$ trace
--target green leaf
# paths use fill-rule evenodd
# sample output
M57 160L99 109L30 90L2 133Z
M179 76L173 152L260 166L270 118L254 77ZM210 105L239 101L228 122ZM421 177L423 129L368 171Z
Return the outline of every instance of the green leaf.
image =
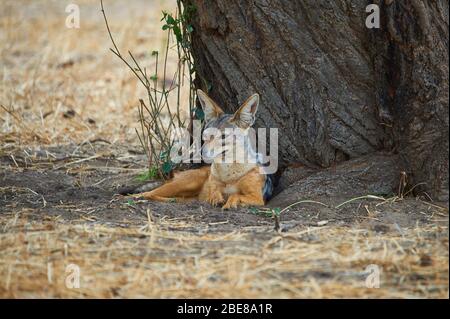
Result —
M177 41L177 42L181 43L182 41L182 36L180 28L176 25L173 26L173 31L176 37Z
M166 21L167 23L172 25L175 24L176 24L176 22L172 15L171 14L167 14L166 17Z
M205 116L204 117L204 112L201 108L197 107L194 110L194 114L196 118L202 121L203 121Z
M155 179L158 177L158 169L156 166L152 166L149 170L138 175L135 179L140 182L144 182Z
M162 21L166 19L167 13L168 12L162 11L163 16L160 21Z
M280 216L281 209L277 207L278 208L273 208L272 210L275 215Z
M162 170L164 174L169 174L171 171L173 167L171 162L169 161L165 161L167 162L164 162L162 166Z

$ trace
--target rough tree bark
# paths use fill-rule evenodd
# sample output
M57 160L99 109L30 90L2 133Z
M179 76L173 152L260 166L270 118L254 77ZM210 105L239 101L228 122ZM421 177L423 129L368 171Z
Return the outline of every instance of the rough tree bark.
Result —
M197 67L197 85L204 89L228 111L232 111L252 93L257 92L262 96L256 127L279 127L279 154L282 165L300 163L315 167L328 167L338 163L381 151L400 154L400 170L407 171L410 184L426 183L415 188L437 199L448 201L448 1L392 0L381 1L343 0L330 1L294 0L185 0L185 5L195 5L196 11L191 22L194 28L193 39L193 53ZM366 6L372 2L380 6L381 29L369 29L365 26Z
M412 179L413 184L427 183L416 188L418 192L425 191L434 199L444 200L448 201L449 129L449 63L448 49L449 45L448 0L432 1L410 0L412 1L387 1L390 5L384 4L382 8L384 13L383 25L384 29L377 35L374 49L374 67L376 71L378 86L377 102L387 115L384 120L393 126L393 138L396 150L400 155L402 167Z

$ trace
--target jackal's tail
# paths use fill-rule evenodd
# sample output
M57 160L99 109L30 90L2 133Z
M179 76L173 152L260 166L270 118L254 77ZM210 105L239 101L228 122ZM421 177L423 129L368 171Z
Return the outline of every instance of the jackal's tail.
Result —
M117 194L124 195L131 195L141 193L148 192L161 186L164 182L162 181L152 181L150 182L142 183L138 185L130 185L122 187L117 190Z

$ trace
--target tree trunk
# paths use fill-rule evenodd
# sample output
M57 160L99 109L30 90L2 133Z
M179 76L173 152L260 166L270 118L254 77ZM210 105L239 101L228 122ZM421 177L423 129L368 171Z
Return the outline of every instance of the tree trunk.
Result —
M425 191L434 198L448 201L448 1L408 1L388 0L380 2L381 29L368 29L365 24L368 1L342 0L331 1L293 0L208 0L185 0L185 5L193 5L197 8L191 22L194 28L192 45L197 71L197 85L208 92L224 109L231 112L252 93L258 92L262 98L255 127L277 127L279 131L279 159L283 166L295 163L316 167L328 167L347 160L382 151L400 154L400 169L408 173L410 185L422 183L416 190Z
M417 193L425 192L434 199L448 201L449 119L449 62L448 49L449 43L448 0L434 1L410 0L412 1L395 1L390 5L383 5L384 19L384 29L376 38L374 68L377 72L378 89L377 100L380 106L385 109L392 125L396 150L400 155L402 168L410 176L412 185L420 185L416 189Z

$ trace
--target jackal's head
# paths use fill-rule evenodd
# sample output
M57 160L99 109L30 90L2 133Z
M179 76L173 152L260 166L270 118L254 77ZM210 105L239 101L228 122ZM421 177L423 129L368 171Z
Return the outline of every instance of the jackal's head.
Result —
M259 94L254 94L247 99L237 110L234 114L226 114L207 94L198 89L197 94L204 113L204 128L203 135L204 143L202 148L204 157L211 159L215 159L220 156L220 157L232 149L235 153L245 152L252 148L248 140L249 130L255 121L255 117L259 103Z

